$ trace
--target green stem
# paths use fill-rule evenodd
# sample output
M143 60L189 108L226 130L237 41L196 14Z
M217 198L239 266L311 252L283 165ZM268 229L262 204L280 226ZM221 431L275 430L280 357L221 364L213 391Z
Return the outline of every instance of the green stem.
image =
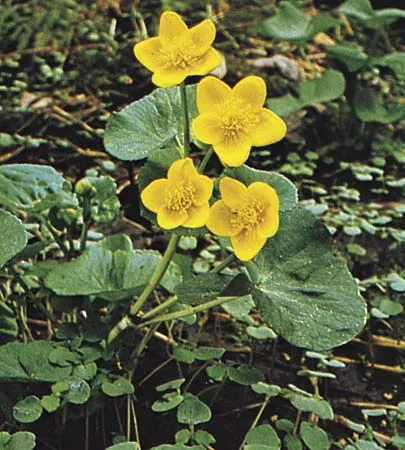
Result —
M87 237L90 224L91 217L90 214L90 203L89 198L85 197L83 199L83 222L81 230L80 239L80 252L81 254L85 250L86 246Z
M130 316L135 316L147 300L149 296L158 285L165 273L171 261L181 235L172 234L169 243L163 256L146 286L134 304L131 306L129 314L125 316L113 327L108 336L107 340L107 344L109 344L117 338L120 333L130 326L132 323Z
M53 238L62 251L65 257L69 258L69 251L62 239L60 238L55 230L52 226L46 219L41 216L36 216L41 222L48 230L51 234Z
M184 156L187 157L190 152L190 128L188 110L187 97L186 86L184 82L180 84L180 89L181 101L183 112L183 118L184 140Z
M211 147L207 152L204 157L199 166L198 169L200 173L203 173L207 164L213 153L213 148Z
M267 395L257 414L248 431L246 434L250 432L253 428L255 428L261 417L270 399ZM245 444L246 440L246 435L245 437L238 450L242 450Z
M137 328L141 328L150 324L163 321L167 321L176 319L197 313L208 309L214 306L220 305L239 298L239 297L221 297L216 299L193 307L189 307L182 310L171 313L166 314L152 319L142 323L137 326Z
M146 313L142 316L142 319L149 319L149 318L154 316L158 313L166 309L179 300L176 298L178 297L174 296L160 304Z
M234 254L232 253L224 260L219 264L213 268L210 272L213 273L219 273L225 268L229 266L236 258Z

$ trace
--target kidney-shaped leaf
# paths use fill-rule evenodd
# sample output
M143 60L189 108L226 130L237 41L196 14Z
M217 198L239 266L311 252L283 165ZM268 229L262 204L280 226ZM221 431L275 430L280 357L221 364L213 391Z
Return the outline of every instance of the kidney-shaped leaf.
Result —
M86 295L97 294L107 299L115 300L137 294L148 282L156 266L161 261L161 255L154 251L128 249L127 243L121 247L116 245L117 241L116 237L108 237L87 248L83 254L73 261L59 264L45 277L45 285L59 295ZM180 270L176 264L172 262L160 284L171 293L182 278Z
M315 350L329 349L345 343L361 331L365 323L366 315L365 303L359 294L356 284L342 259L333 255L330 236L325 226L311 213L303 209L296 209L281 216L279 231L274 238L270 239L254 262L262 278L252 295L264 320L280 335L294 345Z
M28 164L13 164L0 166L0 205L4 206L11 209L26 209L33 208L37 203L48 195L62 191L66 180L56 170L49 166L34 165Z
M150 151L161 148L167 145L177 136L181 143L183 139L183 125L182 120L183 114L180 96L180 88L174 86L173 88L157 89L149 95L129 105L121 111L112 115L107 125L104 140L105 147L108 152L119 159L135 161L147 157ZM195 97L195 84L187 87L188 110L190 122L197 115Z
M27 243L27 239L24 227L18 218L0 209L0 237L1 235L0 244L0 268L11 258L24 249Z

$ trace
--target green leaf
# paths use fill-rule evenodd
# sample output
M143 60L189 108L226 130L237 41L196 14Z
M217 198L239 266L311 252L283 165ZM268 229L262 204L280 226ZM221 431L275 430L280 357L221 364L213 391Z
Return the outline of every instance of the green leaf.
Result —
M111 397L117 397L123 395L131 395L134 391L134 387L130 381L123 377L121 377L114 381L115 382L104 381L101 386L102 391L107 395Z
M403 305L401 303L387 299L383 299L380 304L379 308L382 312L391 316L394 316L400 314L404 311Z
M213 273L207 273L185 280L176 286L175 291L179 302L185 304L194 306L202 304L221 296L239 296L246 295L250 289L250 285L245 275L241 274L234 277Z
M53 395L46 395L41 398L41 406L49 413L51 413L55 411L59 408L60 404L60 398Z
M295 435L289 434L283 438L283 448L284 446L286 450L302 450L303 446L301 441L299 437Z
M214 380L217 381L222 381L222 380L225 376L227 371L225 366L221 364L217 364L207 367L206 371L208 376Z
M171 410L175 408L183 402L183 396L175 393L168 393L163 396L161 400L158 400L153 403L151 407L152 411L160 413L161 412L165 412Z
M247 334L255 339L260 340L262 340L275 339L277 336L272 329L266 326L259 326L261 327L253 326L248 326L246 329Z
M183 111L181 105L179 86L171 88L157 89L155 91L139 100L132 103L118 113L114 113L109 119L105 133L104 142L107 151L118 159L134 161L146 158L151 151L163 148L174 143L176 135L181 143L184 135L182 119ZM190 123L197 114L195 96L195 85L187 86L188 107Z
M5 211L0 209L0 233L1 237L0 244L0 268L10 259L23 250L27 243L27 238L24 227L19 219Z
M76 352L72 352L65 347L59 346L50 352L48 357L50 362L59 366L64 367L70 366L72 364L79 364L81 361L80 355Z
M364 21L372 20L374 17L374 11L369 0L348 0L340 6L339 11L351 17L353 17L359 20Z
M397 104L393 106L387 107L384 106L384 102L382 97L376 94L369 88L359 86L355 93L353 104L355 112L358 118L364 122L376 122L386 124L396 122L405 118L405 104Z
M220 347L212 347L200 346L193 351L195 358L195 359L205 361L213 359L221 359L221 358L225 352L225 349Z
M377 65L390 68L398 79L405 79L405 52L399 52L395 53L388 54L380 58L374 59L372 62Z
M267 101L267 105L280 116L286 116L299 109L319 103L325 103L333 100L343 95L345 88L345 79L341 72L331 69L329 69L322 74L322 76L311 81L304 82L299 84L297 89L298 97L296 98L289 94L278 98L274 98Z
M331 444L325 431L318 427L314 426L307 422L302 422L300 429L300 435L307 447L311 450L327 450L330 448Z
M84 254L72 261L58 264L45 278L45 285L59 295L86 295L97 294L107 299L116 300L138 294L150 279L156 266L161 261L161 256L158 252L146 250L129 250L126 246L122 249L115 247L116 238L108 237L87 248ZM176 264L171 262L167 271L161 281L161 285L171 293L182 278L180 270Z
M259 382L264 381L264 377L263 373L259 370L253 367L249 367L248 365L242 364L236 368L234 367L227 367L227 373L230 380L242 385L250 386Z
M175 379L160 385L155 388L158 392L162 392L168 390L172 390L172 389L176 390L180 388L184 382L185 380L185 378L178 378L180 379Z
M249 313L255 305L252 299L251 295L244 295L237 299L232 301L221 304L221 307L229 314L234 318L238 320L250 322Z
M38 397L31 395L18 402L13 408L13 415L14 419L22 423L30 423L34 422L40 418L42 414L43 410L40 400Z
M69 386L69 390L65 393L65 397L68 402L79 405L86 403L90 397L91 391L90 387L86 381L82 379L76 378L71 378L67 381Z
M329 403L325 400L314 397L308 397L297 393L293 393L290 398L291 403L294 407L300 411L308 412L312 412L320 418L326 420L333 420L334 414L332 409Z
M280 211L287 211L292 209L296 206L297 200L297 190L293 183L284 176L274 172L263 171L251 168L245 165L235 168L227 168L224 172L225 175L236 179L248 185L254 182L263 182L274 188L277 192L280 202Z
M95 189L95 195L90 200L90 204L91 216L94 221L98 223L103 223L112 221L118 218L120 213L120 203L116 191L117 188L114 179L108 176L101 176L97 177L86 177L85 180L88 180Z
M177 411L177 421L184 424L191 425L197 425L197 424L209 422L211 418L211 412L210 408L197 397L191 394L186 394L183 401L179 407Z
M357 46L349 45L338 45L328 46L328 53L333 56L339 61L344 64L349 72L354 72L358 70L363 67L366 62L368 58L367 54L363 51L361 47Z
M192 436L192 433L187 429L182 429L176 433L175 438L176 444L185 444L189 441Z
M74 367L73 372L73 376L79 378L81 378L87 381L88 381L94 378L97 372L97 366L94 362L90 362L85 364L80 364Z
M14 311L4 302L0 300L0 334L4 334L9 336L16 337L18 334L19 329L18 326L17 321L15 317Z
M25 209L33 208L38 201L44 198L49 194L56 193L63 190L63 185L67 183L61 175L56 170L49 166L34 165L28 164L12 164L0 166L0 204L12 210Z
M36 445L36 439L35 434L27 431L19 431L13 434L12 434L5 447L4 450L33 450Z
M272 426L268 425L261 425L252 429L247 433L246 438L246 444L243 450L279 450L281 445L280 440L276 432Z
M295 346L316 350L326 350L345 343L361 331L365 323L366 317L365 303L359 294L357 286L342 259L333 255L330 236L326 227L311 213L303 209L297 209L281 215L279 231L266 245L254 261L257 270L261 275L260 282L251 294L263 318L274 331Z
M106 449L107 450L140 450L138 443L134 442L124 442L126 443L122 443L111 446Z
M276 396L281 392L281 388L277 385L271 385L261 381L252 385L251 386L252 390L258 394L262 394L268 397L271 397Z
M391 442L392 445L399 449L405 449L405 436L397 435L396 435L392 437Z

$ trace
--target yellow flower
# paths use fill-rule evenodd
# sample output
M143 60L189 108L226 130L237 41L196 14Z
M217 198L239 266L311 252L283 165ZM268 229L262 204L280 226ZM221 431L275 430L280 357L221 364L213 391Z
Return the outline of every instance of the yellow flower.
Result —
M247 261L255 257L263 247L267 239L275 235L279 226L279 200L277 192L268 184L261 182L254 182L248 186L232 178L225 177L220 180L219 186L222 199L218 201L211 207L209 217L206 225L210 231L217 235L230 237L235 254L241 261Z
M215 38L216 31L213 22L207 19L190 29L176 12L164 12L160 19L159 36L147 39L135 45L134 52L137 59L148 69L153 72L152 82L156 85L162 87L168 87L177 85L183 82L188 75L205 75L221 64L221 55L211 46Z
M213 186L213 182L209 177L199 174L190 158L184 158L174 161L168 171L167 178L163 178L155 180L148 185L141 193L141 199L146 208L157 214L157 221L160 227L166 229L171 229L181 226L192 228L204 226L209 214L209 200L212 194Z
M269 109L263 108L266 97L266 85L262 78L255 76L248 76L237 83L232 89L222 81L210 75L200 81L197 88L197 105L199 114L192 123L192 128L195 135L200 141L212 145L214 150L225 165L234 167L242 165L248 158L252 146L262 146L274 143L282 139L286 133L286 125L284 121Z

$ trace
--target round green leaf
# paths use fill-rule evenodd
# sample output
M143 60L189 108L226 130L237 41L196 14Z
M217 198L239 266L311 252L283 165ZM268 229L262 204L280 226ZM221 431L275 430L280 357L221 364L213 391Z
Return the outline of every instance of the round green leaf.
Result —
M279 450L281 443L279 438L275 430L269 425L260 425L250 430L246 436L246 443L245 450Z
M27 243L27 239L24 227L19 219L5 211L0 210L0 237L1 235L0 244L0 268L10 259L18 253L23 250Z
M14 419L22 423L30 423L34 422L40 418L42 414L43 409L39 398L33 395L25 398L17 403L13 408L13 415Z
M125 378L121 377L112 383L108 381L103 382L101 388L103 392L107 395L111 397L117 397L123 395L128 395L134 393L134 388L131 382Z
M259 382L252 385L251 386L252 390L258 394L262 394L268 397L271 397L276 396L281 392L281 388L277 385L271 385L264 382Z
M300 435L307 447L311 450L327 450L330 448L331 444L327 435L325 431L318 427L314 426L307 422L302 422L300 429Z
M302 442L298 436L290 434L289 434L284 437L283 441L283 445L286 449L287 450L302 450L303 447Z
M30 432L24 431L20 431L13 434L7 443L5 450L31 450L35 448L36 444L36 438L34 434Z
M191 425L197 425L197 424L209 422L211 418L211 411L209 407L195 396L191 394L186 394L183 401L179 407L177 411L177 421L184 424Z
M259 382L264 381L264 377L263 373L259 370L253 367L248 366L243 364L237 367L238 368L232 367L228 367L227 371L229 379L239 384L244 385L251 385Z
M126 443L122 443L111 446L106 449L107 450L140 450L138 443L134 442L124 442Z
M366 319L366 304L359 294L357 285L343 260L333 254L328 230L315 216L306 210L297 208L280 216L280 228L275 237L268 240L265 246L254 262L257 270L261 275L261 281L251 294L263 318L274 331L295 346L316 350L326 350L347 342L362 330Z
M333 420L334 415L333 411L329 403L325 400L314 397L309 397L296 393L294 393L290 398L292 405L300 411L311 412L323 419Z
M182 403L183 399L183 396L175 393L168 393L163 396L161 400L158 400L153 403L151 408L155 412L165 412L171 410L175 408Z
M65 395L65 397L70 403L80 405L86 403L90 397L91 391L90 387L86 381L82 379L76 378L72 378L68 380L69 388L68 392Z
M119 112L112 115L108 122L104 137L104 143L107 151L114 156L122 160L136 161L147 157L149 152L169 145L177 136L181 143L184 135L182 118L183 112L180 96L180 87L158 89L139 100L132 103ZM188 110L190 122L197 114L195 96L195 85L187 85Z
M49 413L51 413L55 411L59 408L60 404L60 398L53 395L46 395L41 398L41 406Z
M178 378L180 379L175 379L160 385L155 388L157 390L155 391L162 392L168 390L176 390L180 388L185 381L185 378Z

